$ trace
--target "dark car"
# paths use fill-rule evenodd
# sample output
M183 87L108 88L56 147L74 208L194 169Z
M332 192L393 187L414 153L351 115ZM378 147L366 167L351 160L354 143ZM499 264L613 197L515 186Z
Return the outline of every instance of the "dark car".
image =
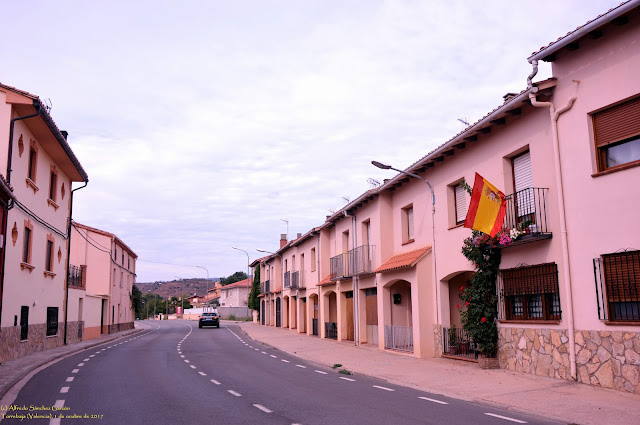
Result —
M204 326L215 326L218 328L220 327L219 322L219 317L217 313L218 312L203 312L199 319L199 328L202 328Z

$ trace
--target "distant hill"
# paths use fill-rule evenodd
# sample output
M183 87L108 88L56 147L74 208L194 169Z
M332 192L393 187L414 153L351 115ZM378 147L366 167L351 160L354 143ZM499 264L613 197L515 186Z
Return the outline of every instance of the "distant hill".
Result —
M145 295L149 291L152 293L166 298L167 296L171 297L173 296L180 297L181 295L192 296L195 294L202 296L206 294L207 288L207 283L209 288L213 287L214 283L220 279L209 280L201 278L194 278L192 279L186 279L163 282L150 282L146 283L136 282L136 285L141 292Z

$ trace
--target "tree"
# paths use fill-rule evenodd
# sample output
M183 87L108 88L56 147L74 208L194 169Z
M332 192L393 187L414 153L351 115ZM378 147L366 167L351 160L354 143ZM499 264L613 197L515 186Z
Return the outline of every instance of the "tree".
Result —
M134 283L130 297L131 307L134 311L134 316L138 318L142 317L142 309L143 305L142 300L142 293Z
M254 276L251 289L249 294L248 301L248 307L253 310L259 310L260 306L260 301L258 297L260 294L260 268L258 265L254 270Z
M221 285L224 286L243 280L247 279L247 274L244 272L239 272L241 271L237 272L236 272L232 275L225 278L221 278L220 281Z

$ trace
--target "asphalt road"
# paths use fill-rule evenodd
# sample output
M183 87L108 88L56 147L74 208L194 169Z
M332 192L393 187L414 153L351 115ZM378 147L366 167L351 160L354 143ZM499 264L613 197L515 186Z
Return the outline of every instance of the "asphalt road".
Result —
M304 424L465 424L551 424L558 423L518 413L422 392L360 375L344 375L333 369L306 362L252 340L234 325L199 329L196 322L172 321L168 322L149 322L153 328L133 336L87 350L64 359L37 373L20 391L13 405L14 410L1 412L7 415L2 424L34 423L97 424Z

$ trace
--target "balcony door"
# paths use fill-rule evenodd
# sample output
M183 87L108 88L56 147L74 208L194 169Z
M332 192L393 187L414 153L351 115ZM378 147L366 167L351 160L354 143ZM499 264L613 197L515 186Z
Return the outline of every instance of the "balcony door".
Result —
M535 216L535 207L532 176L530 152L528 151L511 159L512 163L515 203L517 221L516 225L528 221L534 224Z

